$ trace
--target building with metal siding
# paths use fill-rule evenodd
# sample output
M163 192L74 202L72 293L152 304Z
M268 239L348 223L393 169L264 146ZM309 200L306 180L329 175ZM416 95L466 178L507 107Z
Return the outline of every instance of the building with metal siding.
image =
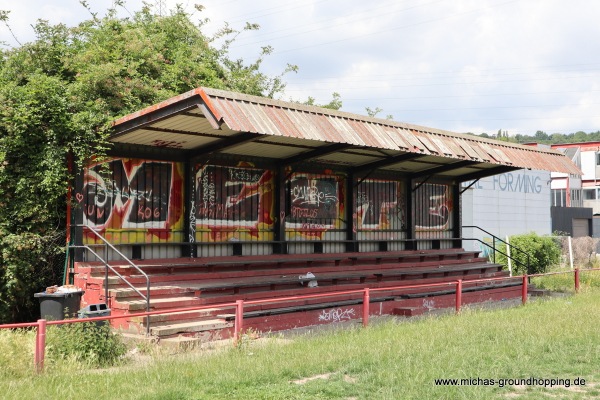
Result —
M551 200L551 173L547 171L523 170L518 170L481 179L464 191L461 197L462 211L462 222L464 226L476 225L504 240L507 236L532 232L543 235L552 233ZM463 238L476 238L488 243L492 243L492 237L481 230L469 228L463 228ZM479 249L485 253L488 249L479 242L467 241L463 244L466 249ZM468 187L467 183L463 183L463 187Z

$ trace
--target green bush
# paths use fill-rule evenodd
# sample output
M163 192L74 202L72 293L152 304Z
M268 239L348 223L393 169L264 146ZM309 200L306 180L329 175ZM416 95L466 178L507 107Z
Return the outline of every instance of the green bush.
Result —
M546 236L540 236L534 232L521 235L514 235L510 237L512 265L513 273L515 275L545 273L551 265L556 264L560 261L561 250L559 245L550 237ZM507 257L503 253L507 254L506 244L501 244L499 251L496 255L496 262L507 265ZM527 267L528 262L527 255L529 255L529 266Z
M87 322L85 323L73 323L62 325L49 327L47 335L47 351L49 359L55 361L66 359L72 359L89 365L93 367L101 367L115 365L122 357L126 353L126 348L120 336L112 332L109 326L104 324L98 325L93 322Z

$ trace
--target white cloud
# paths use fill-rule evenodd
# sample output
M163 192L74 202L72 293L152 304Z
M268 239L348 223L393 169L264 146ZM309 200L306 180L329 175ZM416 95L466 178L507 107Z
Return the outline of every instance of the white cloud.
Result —
M365 114L365 107L382 108L381 117L391 113L397 120L461 132L465 131L494 133L501 129L514 133L531 134L540 129L549 133L600 130L600 115L596 112L600 99L600 26L595 19L600 13L600 2L549 0L452 0L394 0L371 2L348 0L277 1L273 0L203 0L206 11L194 17L207 16L212 20L207 29L213 31L229 20L235 28L242 28L245 21L260 23L261 30L240 35L231 49L234 56L250 60L257 56L261 46L272 45L276 50L263 64L268 74L280 73L288 62L300 66L299 74L288 76L288 90L281 98L302 100L310 96L323 103L330 101L332 91L341 93L345 111ZM40 17L73 25L89 16L76 0L28 0L17 3L0 0L0 9L12 9L11 25L18 36L32 38L30 24ZM95 0L92 7L101 13L111 4L111 0ZM132 12L141 8L141 0L127 1L127 8ZM13 42L5 28L0 30L2 40ZM169 8L182 0L167 0ZM183 5L193 12L192 0Z

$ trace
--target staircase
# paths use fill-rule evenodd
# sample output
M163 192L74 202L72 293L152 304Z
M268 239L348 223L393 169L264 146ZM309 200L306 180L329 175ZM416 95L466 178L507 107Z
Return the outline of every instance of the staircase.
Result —
M231 337L233 330L234 309L220 304L237 301L272 300L308 294L322 294L367 288L391 288L383 291L372 291L370 309L371 315L392 314L409 316L440 308L454 307L454 286L405 289L390 289L396 286L449 282L464 279L463 303L479 302L519 297L521 292L520 281L505 280L468 285L468 280L509 276L501 265L490 263L476 252L459 249L438 250L354 253L242 256L148 260L136 262L137 269L124 262L111 262L110 266L127 280L134 288L129 286L115 274L110 274L107 282L109 299L105 298L105 265L99 262L80 262L75 265L75 285L85 290L82 306L93 303L107 302L114 315L128 315L146 310L146 302L139 294L147 295L147 278L138 272L143 270L150 282L150 311L166 310L200 306L211 306L207 309L156 315L149 317L149 333L161 340L183 336L206 340ZM351 294L345 293L328 297L245 305L244 311L244 327L262 331L277 330L356 319L362 315L362 296L358 293ZM132 317L113 320L113 326L129 333L145 334L148 327L146 317Z

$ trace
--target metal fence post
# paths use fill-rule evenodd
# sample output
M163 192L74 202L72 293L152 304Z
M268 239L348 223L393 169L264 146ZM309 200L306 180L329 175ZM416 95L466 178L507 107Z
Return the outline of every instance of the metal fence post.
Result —
M528 292L528 274L524 274L522 278L522 303L524 306L527 302Z
M369 288L365 288L363 294L363 315L362 317L363 327L367 327L369 322L369 311L370 303L370 293Z
M236 303L235 315L234 330L234 344L237 344L240 339L243 328L243 316L244 300L237 300Z
M576 268L574 271L574 276L575 292L578 293L579 293L580 287L580 272L579 268Z
M455 305L457 314L460 313L462 302L462 279L458 279L456 283L456 303Z
M39 319L37 322L37 332L36 336L35 357L35 363L36 370L39 374L43 371L45 354L46 332L46 325L47 321L44 319Z

